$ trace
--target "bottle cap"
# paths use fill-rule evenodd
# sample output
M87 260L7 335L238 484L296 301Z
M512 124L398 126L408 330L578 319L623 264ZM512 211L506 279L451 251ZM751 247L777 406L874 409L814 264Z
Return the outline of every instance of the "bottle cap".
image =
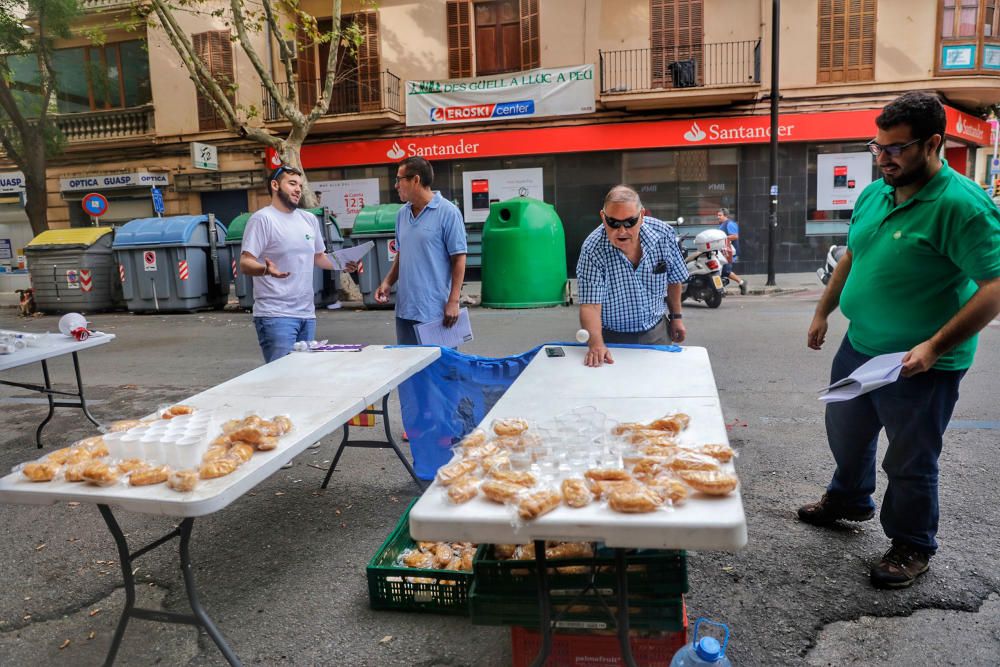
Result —
M695 646L695 651L699 658L707 662L717 662L722 656L721 646L718 641L712 637L702 637Z

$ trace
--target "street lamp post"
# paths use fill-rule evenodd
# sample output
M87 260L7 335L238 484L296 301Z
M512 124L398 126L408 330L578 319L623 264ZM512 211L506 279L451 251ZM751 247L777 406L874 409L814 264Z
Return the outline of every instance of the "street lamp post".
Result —
M770 107L770 170L768 242L767 257L767 286L776 286L775 275L775 250L779 191L778 186L778 146L779 124L779 42L780 20L780 0L772 0L771 41L771 76Z

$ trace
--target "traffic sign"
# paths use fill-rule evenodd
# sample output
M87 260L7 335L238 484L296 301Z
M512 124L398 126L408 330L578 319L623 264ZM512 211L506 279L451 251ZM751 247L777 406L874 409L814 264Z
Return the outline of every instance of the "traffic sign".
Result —
M161 214L165 211L162 192L156 187L152 185L151 192L154 213Z
M82 206L85 212L94 217L99 217L104 215L108 209L108 201L104 196L98 193L88 193L82 200Z

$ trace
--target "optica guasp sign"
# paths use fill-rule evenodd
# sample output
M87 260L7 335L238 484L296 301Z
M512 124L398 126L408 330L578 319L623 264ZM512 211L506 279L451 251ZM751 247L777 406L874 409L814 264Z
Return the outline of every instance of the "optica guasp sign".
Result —
M594 112L594 65L584 65L550 69L537 69L524 72L477 78L439 81L406 81L406 113L408 126L444 125L460 123L501 121L549 116L582 114Z

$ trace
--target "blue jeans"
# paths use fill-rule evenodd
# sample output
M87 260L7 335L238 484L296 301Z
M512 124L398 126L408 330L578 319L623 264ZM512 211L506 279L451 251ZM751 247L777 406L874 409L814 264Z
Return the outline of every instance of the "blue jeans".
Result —
M889 478L879 517L885 533L895 543L902 543L933 555L937 548L936 535L939 517L938 490L938 460L942 447L942 436L950 420L958 395L959 384L966 371L946 371L933 369L886 386L848 401L827 404L826 425L829 445L837 466L827 491L831 498L851 508L874 509L872 497L876 487L876 450L879 433L884 427L889 444L882 465ZM855 350L845 337L832 363L831 382L845 377L871 358Z
M316 320L284 317L254 317L253 319L265 363L269 363L290 353L295 342L304 341L311 341L315 339Z

